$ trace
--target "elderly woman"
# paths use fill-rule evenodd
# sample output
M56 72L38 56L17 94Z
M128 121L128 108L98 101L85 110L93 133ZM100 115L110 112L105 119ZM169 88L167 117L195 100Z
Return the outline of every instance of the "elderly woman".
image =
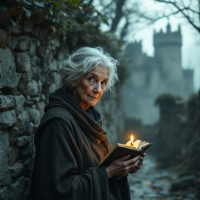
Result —
M102 124L101 116L94 107L101 98L105 90L109 90L113 86L117 79L116 66L118 62L100 48L93 48L85 47L79 49L69 57L60 71L63 86L49 95L49 103L45 108L45 113L37 130L35 137L36 154L30 189L29 199L32 200L123 200L130 200L130 194L127 179L128 173L136 173L142 163L144 154L133 159L129 159L129 155L113 161L109 166L98 167L99 162L103 159L110 150L111 146L107 136L107 133Z

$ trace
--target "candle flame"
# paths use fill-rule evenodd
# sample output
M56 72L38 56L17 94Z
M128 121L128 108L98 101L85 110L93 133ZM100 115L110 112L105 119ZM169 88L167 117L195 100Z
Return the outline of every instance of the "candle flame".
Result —
M131 142L132 140L132 143L134 138L132 134L131 136Z

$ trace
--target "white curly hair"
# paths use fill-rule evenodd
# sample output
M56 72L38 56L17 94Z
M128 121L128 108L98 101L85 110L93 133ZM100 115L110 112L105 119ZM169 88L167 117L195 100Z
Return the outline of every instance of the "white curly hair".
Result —
M81 48L80 48L71 55L68 59L63 62L63 66L59 71L60 76L61 74L61 85L70 89L72 88L71 83L70 81L73 80L78 82L83 75L89 72L94 68L98 66L102 66L108 68L109 72L109 78L108 82L106 86L106 90L111 90L112 86L118 81L117 69L118 61L110 56L108 53L104 52L103 48L99 47L91 48L93 47L83 47Z

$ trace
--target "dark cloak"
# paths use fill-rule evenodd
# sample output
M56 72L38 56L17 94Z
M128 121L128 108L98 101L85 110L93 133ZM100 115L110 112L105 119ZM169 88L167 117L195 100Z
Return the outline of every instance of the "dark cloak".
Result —
M112 199L121 200L130 200L130 194L127 176L117 181L115 177L108 179L105 166L97 167L99 163L111 149L110 143L107 137L107 131L103 128L102 123L101 116L97 110L92 106L86 111L80 106L73 96L71 92L62 87L49 95L49 103L45 108L45 113L36 132L35 141L36 153L30 188L29 200L108 200Z

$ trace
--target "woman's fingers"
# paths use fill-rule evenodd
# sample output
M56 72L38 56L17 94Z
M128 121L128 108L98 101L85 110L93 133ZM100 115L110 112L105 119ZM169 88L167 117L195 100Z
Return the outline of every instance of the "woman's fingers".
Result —
M128 169L128 173L132 171L133 170L138 167L139 160L134 163L135 164L129 165L127 171Z
M121 158L120 158L116 161L120 162L124 161L128 159L129 159L130 155L126 155L128 156L125 156Z

